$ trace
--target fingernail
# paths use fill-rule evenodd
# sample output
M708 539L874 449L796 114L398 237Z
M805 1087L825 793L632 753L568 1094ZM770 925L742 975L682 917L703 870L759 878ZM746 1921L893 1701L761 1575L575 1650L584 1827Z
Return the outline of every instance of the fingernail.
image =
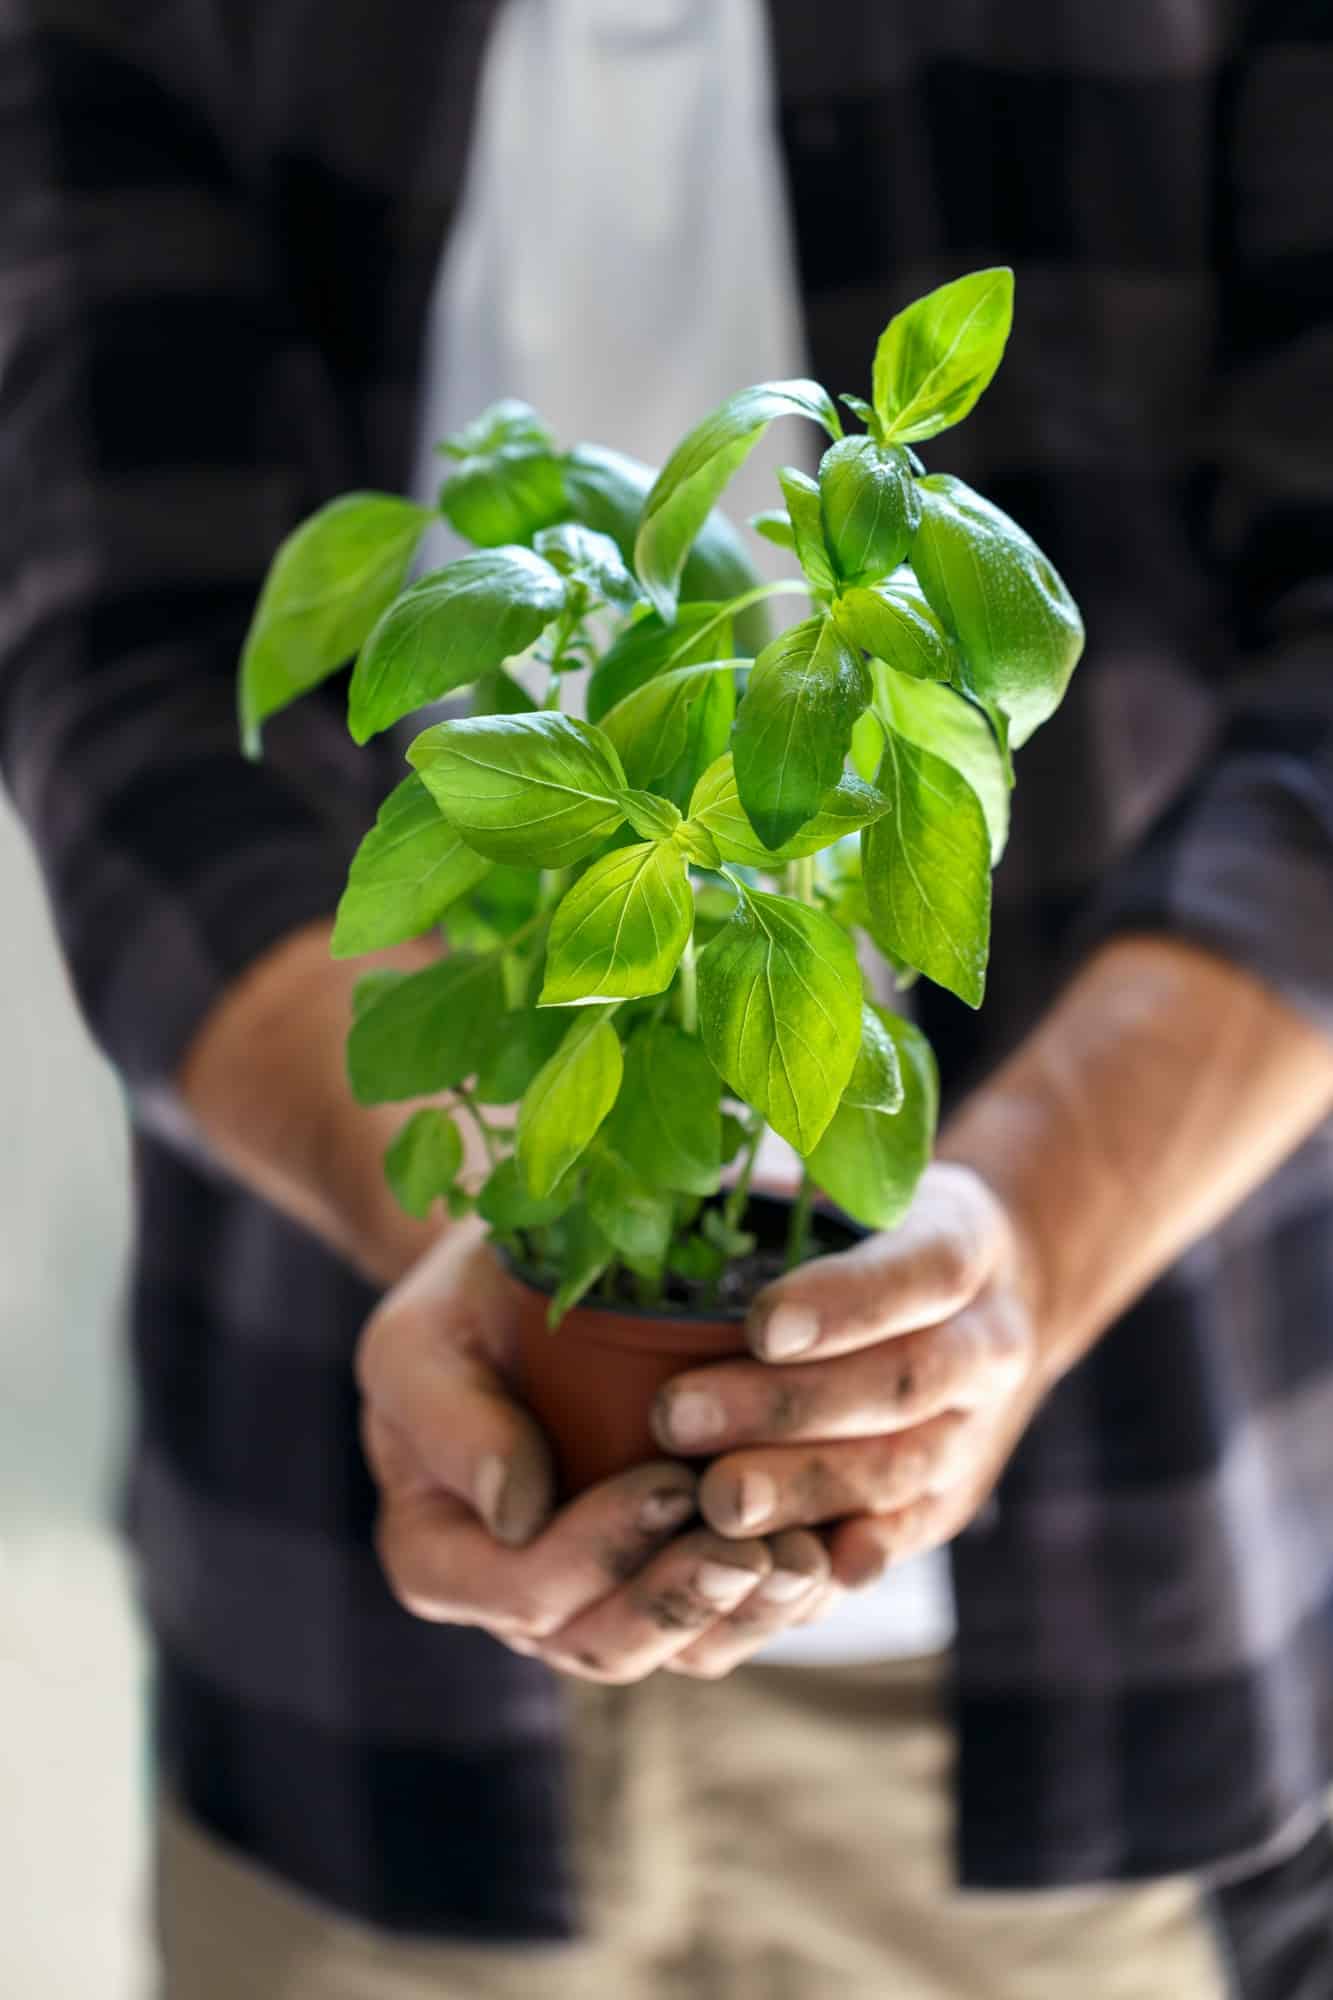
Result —
M813 1586L816 1580L812 1574L776 1569L767 1578L759 1588L759 1595L764 1598L783 1603L791 1602L807 1593Z
M639 1526L646 1533L657 1533L681 1524L694 1513L696 1504L693 1493L672 1489L663 1489L649 1495L641 1505L639 1513Z
M888 1551L878 1548L853 1565L846 1579L846 1587L852 1590L866 1589L878 1582L883 1576L888 1566Z
M773 1309L758 1329L757 1340L762 1355L769 1360L785 1360L807 1351L815 1344L819 1334L819 1318L810 1308L797 1305L783 1304Z
M701 1596L711 1603L723 1608L734 1606L750 1593L758 1581L756 1573L752 1570L712 1561L701 1562L695 1573L695 1587Z
M684 1391L670 1400L666 1413L665 1422L672 1441L683 1447L691 1447L708 1442L723 1431L725 1420L724 1412L718 1398L705 1391Z
M514 1468L497 1454L489 1454L482 1460L476 1476L475 1499L477 1510L494 1538L507 1546L522 1547L532 1538L540 1524L545 1507L545 1495L531 1477L516 1474Z
M506 1474L506 1464L497 1454L490 1454L483 1458L477 1470L475 1492L475 1502L477 1510L492 1533L496 1532Z
M734 1495L734 1524L745 1529L755 1528L772 1516L777 1502L777 1490L774 1480L764 1472L752 1471L742 1474L737 1483Z

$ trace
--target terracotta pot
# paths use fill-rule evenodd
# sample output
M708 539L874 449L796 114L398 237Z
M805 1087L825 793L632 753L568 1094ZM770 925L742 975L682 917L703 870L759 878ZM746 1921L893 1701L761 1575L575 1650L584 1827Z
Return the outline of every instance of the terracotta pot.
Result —
M523 1395L540 1420L555 1450L562 1497L568 1498L617 1473L664 1454L650 1431L649 1414L656 1394L670 1378L695 1366L746 1353L741 1311L704 1318L676 1310L642 1310L588 1302L569 1311L553 1333L546 1322L550 1296L519 1269L513 1269L526 1294L519 1328ZM745 1224L766 1244L782 1244L789 1203L763 1195L753 1197ZM840 1250L855 1240L860 1232L828 1216L815 1216L812 1225L823 1248Z

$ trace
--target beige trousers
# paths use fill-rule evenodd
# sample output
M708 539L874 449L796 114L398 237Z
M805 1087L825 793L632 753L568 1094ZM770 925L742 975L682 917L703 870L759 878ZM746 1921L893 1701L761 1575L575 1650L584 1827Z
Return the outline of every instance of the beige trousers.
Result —
M951 1735L939 1710L937 1663L915 1662L840 1669L750 1668L714 1686L663 1675L629 1691L577 1687L573 1693L579 1855L590 1935L575 1947L493 1950L387 1938L322 1908L232 1854L165 1802L162 1815L159 1889L166 2000L670 2000L1212 2000L1223 2000L1224 1976L1193 1885L1183 1878L1127 1888L994 1896L959 1892L949 1882Z

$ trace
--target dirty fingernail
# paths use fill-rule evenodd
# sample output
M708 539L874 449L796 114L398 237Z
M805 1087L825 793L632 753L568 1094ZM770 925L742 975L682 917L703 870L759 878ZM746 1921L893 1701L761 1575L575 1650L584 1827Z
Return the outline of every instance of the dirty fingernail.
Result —
M724 1428L725 1416L719 1400L709 1392L688 1390L672 1398L666 1411L665 1422L671 1438L678 1446L689 1447L706 1443L718 1436Z
M695 1586L701 1596L722 1609L737 1605L755 1586L758 1580L755 1571L711 1561L701 1563L695 1573Z
M752 1471L742 1475L736 1484L734 1504L734 1521L736 1526L748 1529L755 1528L771 1518L777 1503L777 1488L772 1478L767 1473Z
M812 1574L781 1569L775 1569L765 1580L759 1589L760 1596L773 1601L783 1603L791 1602L804 1595L813 1587L816 1579Z
M478 1468L475 1486L475 1502L478 1512L493 1536L508 1547L523 1547L541 1527L549 1498L541 1481L495 1454L488 1454Z
M789 1359L810 1349L819 1336L819 1318L810 1308L791 1304L782 1304L774 1308L761 1323L758 1332L758 1344L763 1357L773 1360Z
M649 1533L660 1532L684 1523L694 1513L696 1503L693 1493L674 1488L661 1490L648 1495L639 1509L639 1524L642 1530Z

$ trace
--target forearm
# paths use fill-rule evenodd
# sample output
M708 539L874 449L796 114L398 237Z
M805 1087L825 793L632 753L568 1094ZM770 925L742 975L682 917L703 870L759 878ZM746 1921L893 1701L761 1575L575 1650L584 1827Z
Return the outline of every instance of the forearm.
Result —
M1031 1255L1037 1324L1043 1331L1043 1375L1052 1380L1183 1252L1239 1205L1333 1109L1333 1044L1266 987L1230 963L1173 939L1127 936L1102 947L1014 1056L964 1104L941 1138L941 1156L974 1166L1004 1200Z
M367 968L330 958L328 922L317 922L294 933L253 965L210 1012L186 1054L178 1079L180 1096L203 1141L235 1176L257 1194L308 1227L377 1282L391 1283L440 1235L443 1221L417 1222L400 1208L383 1178L382 1151L411 1109L395 1105L369 1109L354 1101L346 1079L344 1050L354 984ZM373 963L413 970L436 956L435 947L422 941L378 956Z

